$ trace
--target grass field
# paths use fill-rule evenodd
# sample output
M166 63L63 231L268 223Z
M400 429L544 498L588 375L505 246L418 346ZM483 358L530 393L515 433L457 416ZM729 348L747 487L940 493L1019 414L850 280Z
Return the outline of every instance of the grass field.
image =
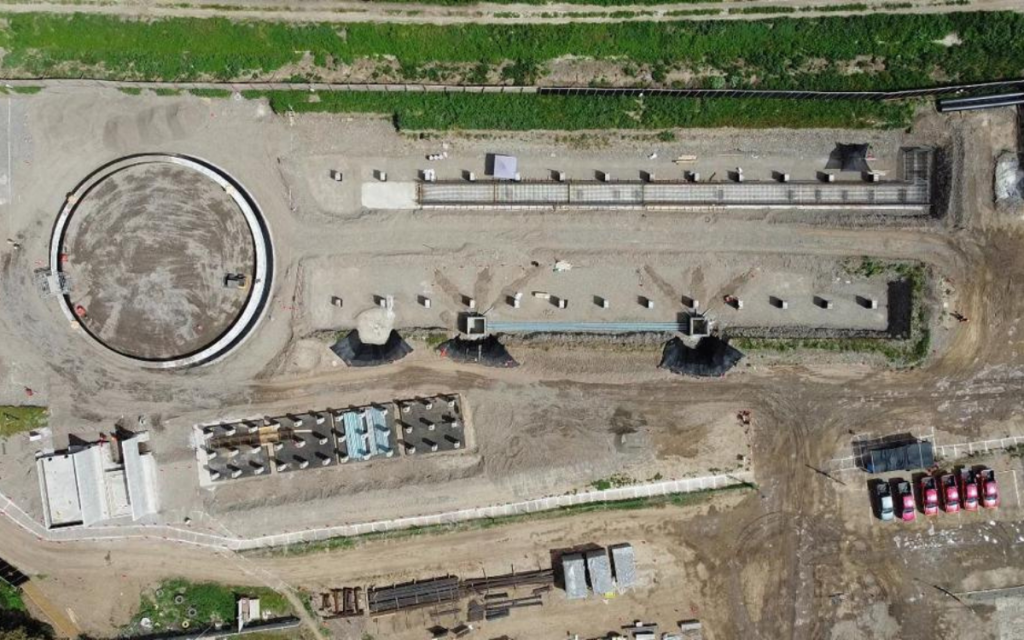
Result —
M729 126L755 128L780 127L800 128L841 126L851 128L904 127L910 122L913 106L909 104L845 101L816 102L769 99L684 99L664 97L603 97L599 99L576 96L509 94L375 93L351 92L319 93L315 102L304 92L280 91L267 93L246 92L248 98L267 96L275 112L351 112L384 114L391 117L397 129L416 130L482 129L508 130L664 129L682 127L714 127Z
M580 23L549 25L414 25L379 23L339 24L292 24L206 19L125 20L98 15L5 14L0 32L0 45L5 51L0 70L6 77L92 77L148 79L267 79L311 53L317 66L308 75L336 70L358 59L372 59L396 68L407 78L423 77L424 69L440 64L463 65L466 74L479 73L480 67L514 63L511 79L544 75L547 62L569 55L611 60L622 65L658 67L660 76L668 69L715 70L715 76L703 72L693 83L808 89L889 89L1020 76L1024 65L1024 14L987 12L920 15L875 14L862 16L807 18L777 17L755 21Z
M47 411L46 407L26 406L0 406L0 439L19 433L47 426Z
M213 583L194 583L181 579L174 579L163 582L149 593L143 595L138 613L134 617L129 630L136 633L141 630L140 621L147 617L152 623L152 631L156 632L183 629L182 623L187 621L189 628L200 631L212 625L232 625L237 617L236 599L241 596L260 597L262 611L271 613L273 617L283 617L292 614L292 608L284 597L270 589L254 587L236 587Z

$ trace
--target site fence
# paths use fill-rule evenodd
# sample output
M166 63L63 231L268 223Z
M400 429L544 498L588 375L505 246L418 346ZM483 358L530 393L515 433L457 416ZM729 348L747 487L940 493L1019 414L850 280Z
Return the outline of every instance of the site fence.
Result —
M598 489L507 504L472 508L435 514L303 530L250 538L224 536L164 525L117 525L63 528L48 530L4 495L0 493L0 513L39 539L54 542L71 542L140 539L162 540L224 550L239 551L324 541L332 538L349 537L427 527L451 525L478 520L519 516L589 504L656 498L750 484L754 481L751 471L692 478L644 483L607 489Z
M880 101L945 96L969 92L997 92L1024 88L1024 78L1000 80L986 82L882 91L822 91L791 89L742 89L614 87L432 84L406 83L385 84L373 83L277 82L271 81L249 82L149 81L109 80L82 78L42 78L38 79L8 79L1 82L8 87L43 87L92 88L103 87L120 89L227 90L232 92L255 91L349 92L444 93L496 93L602 97L607 96L664 97L709 99L718 98L763 98L805 100L859 100Z

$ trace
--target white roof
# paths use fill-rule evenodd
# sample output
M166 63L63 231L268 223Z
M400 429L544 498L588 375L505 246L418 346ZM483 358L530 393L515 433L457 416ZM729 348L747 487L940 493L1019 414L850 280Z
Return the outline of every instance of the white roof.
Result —
M516 156L494 155L493 175L495 178L512 180L515 179L517 171L517 160Z
M40 457L37 462L41 492L44 504L44 520L47 528L79 524L89 526L100 522L131 515L135 521L158 510L155 462L151 454L140 453L139 444L148 441L148 434L144 433L123 441L124 466L118 465L111 454L110 442L102 442L84 447L74 452Z
M72 454L77 478L77 489L80 501L82 513L82 522L86 527L110 518L110 511L103 471L102 450L100 446L93 446L78 451Z
M40 458L37 464L40 474L40 483L44 505L44 514L47 527L53 527L80 523L83 517L78 494L74 462L70 455L54 455Z
M149 433L142 433L135 437L122 441L122 448L125 474L129 499L133 520L138 520L148 515L156 513L158 509L158 498L156 490L156 476L155 463L152 454L142 454L139 449L140 444L149 440Z

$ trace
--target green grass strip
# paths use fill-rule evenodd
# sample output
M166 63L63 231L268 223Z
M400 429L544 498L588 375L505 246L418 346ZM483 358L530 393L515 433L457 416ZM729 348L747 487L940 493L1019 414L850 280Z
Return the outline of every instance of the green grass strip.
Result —
M906 127L912 114L912 105L861 101L806 101L771 99L691 99L664 97L599 97L516 94L497 94L338 92L311 94L303 92L280 91L276 92L245 92L246 98L268 97L275 112L375 113L390 116L398 129L406 130L492 129L503 130L662 129L680 127L713 127L730 126L752 128L782 127L793 128L835 127L864 128Z
M295 544L249 552L248 555L263 557L306 554L335 549L347 549L371 542L386 540L396 540L427 535L434 535L486 529L530 521L553 519L603 511L627 511L675 506L687 506L705 503L715 495L730 492L744 492L753 490L757 486L750 484L737 484L731 486L688 493L616 501L596 502L531 513L474 520L459 523L408 528L390 532L371 533L358 536L340 537L314 542Z
M488 25L484 24L443 25L372 23L346 24L309 23L303 24L183 18L126 20L104 15L1 14L0 46L5 52L0 71L8 77L88 77L162 80L267 78L311 52L318 68L329 72L357 59L393 56L408 76L415 77L423 66L442 63L494 65L511 61L526 69L568 55L644 64L716 69L728 76L731 86L743 86L754 77L762 88L874 90L928 86L941 82L974 81L1018 77L1024 68L1024 15L1007 11L940 14L879 14L806 18L779 17L753 21L705 21ZM963 43L946 47L940 42L954 32ZM870 61L856 73L849 73L854 60Z
M232 91L228 89L208 88L196 88L188 90L190 94L200 97L219 98L227 98L232 95Z

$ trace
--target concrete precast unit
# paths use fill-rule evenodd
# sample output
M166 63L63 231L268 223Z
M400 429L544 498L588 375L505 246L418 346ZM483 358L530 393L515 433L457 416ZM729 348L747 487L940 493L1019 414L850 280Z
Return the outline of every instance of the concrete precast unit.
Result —
M222 169L201 159L179 154L143 153L123 157L106 164L90 174L67 196L52 230L48 264L52 274L63 273L62 255L69 226L82 203L103 182L122 171L143 165L166 164L190 170L211 181L223 190L241 213L253 244L252 284L239 314L231 321L230 325L211 342L190 352L163 357L143 357L127 353L113 346L79 320L70 293L64 291L60 297L62 311L71 323L80 327L97 344L116 356L136 365L153 369L176 369L213 363L223 358L246 339L258 325L269 300L273 276L274 257L270 231L262 214L254 200L236 179Z

